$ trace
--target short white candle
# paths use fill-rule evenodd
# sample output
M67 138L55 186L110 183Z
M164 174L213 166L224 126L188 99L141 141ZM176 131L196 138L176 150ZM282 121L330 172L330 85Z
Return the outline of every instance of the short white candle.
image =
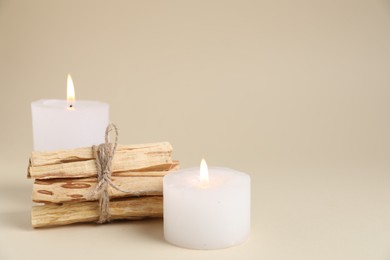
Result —
M73 82L68 75L68 100L49 100L45 99L36 101L31 103L32 115L34 150L41 151L64 149L68 149L96 145L104 142L105 129L109 123L109 104L96 101L75 101L74 96Z
M249 235L250 227L250 178L247 174L230 169L217 167L210 167L207 172L200 178L200 168L196 168L180 170L169 174L164 177L163 185L164 205L164 236L167 241L178 246L194 249L215 249L224 248L240 244L246 241Z

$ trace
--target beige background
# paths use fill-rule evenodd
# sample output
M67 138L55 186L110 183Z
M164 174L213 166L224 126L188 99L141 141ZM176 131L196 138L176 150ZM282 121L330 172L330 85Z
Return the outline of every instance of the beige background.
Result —
M121 257L125 259L287 259L390 259L390 72L390 4L389 0L273 1L22 1L0 0L0 75L1 99L0 106L2 151L0 157L2 179L0 183L0 259L22 259L24 255L49 259L55 256L59 259L105 259ZM169 140L174 147L175 157L186 167L197 165L204 156L210 165L220 165L248 172L252 178L253 197L252 231L250 240L242 246L218 251L194 251L177 248L164 242L161 220L115 224L102 226L84 225L44 230L33 230L29 223L31 181L25 179L27 161L32 145L30 102L42 98L65 98L66 73L72 73L77 98L105 101L110 104L111 120L120 126L120 142L125 144Z

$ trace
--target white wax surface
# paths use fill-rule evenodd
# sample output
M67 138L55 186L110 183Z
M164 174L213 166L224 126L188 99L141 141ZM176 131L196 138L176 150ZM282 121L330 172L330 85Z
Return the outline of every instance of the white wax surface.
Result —
M248 239L250 228L250 178L247 174L230 169L215 167L209 167L209 186L203 189L200 184L199 168L186 169L171 173L165 176L163 184L164 202L164 235L166 240L173 244L183 247L195 249L213 249L224 248L240 244Z
M34 150L41 151L67 149L96 145L104 142L105 129L109 123L109 107L107 103L92 101L86 101L80 100L75 102L73 109L68 109L68 105L66 100L39 100L31 103L33 131Z

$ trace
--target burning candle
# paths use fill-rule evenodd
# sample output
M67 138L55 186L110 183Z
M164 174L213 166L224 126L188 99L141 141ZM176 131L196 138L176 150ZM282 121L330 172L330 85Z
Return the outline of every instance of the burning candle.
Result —
M109 104L96 101L76 100L72 78L68 74L67 85L67 100L42 99L31 103L32 115L33 136L34 150L40 151L64 149L96 145L104 142L105 129L109 123Z
M226 168L216 167L208 167L203 159L200 168L196 168L180 170L169 174L164 177L163 185L164 205L164 236L167 241L178 246L194 249L215 249L224 248L240 244L248 239L250 228L250 178L247 174Z

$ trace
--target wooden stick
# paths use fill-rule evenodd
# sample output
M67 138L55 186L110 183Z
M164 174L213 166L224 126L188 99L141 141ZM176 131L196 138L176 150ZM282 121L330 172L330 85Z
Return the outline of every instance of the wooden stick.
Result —
M97 184L97 178L78 178L76 179L36 179L33 186L32 198L34 202L55 203L60 203L72 201L90 201L98 199L93 194ZM121 173L116 176L112 176L112 180L115 185L128 192L124 193L113 188L109 187L108 191L111 198L116 198L136 196L143 196L162 195L162 180L164 176L170 172L178 169L180 165L176 164L170 171L133 172Z
M148 171L132 171L118 172L114 172L113 171L112 176L123 177L127 177L131 176L136 177L154 177L165 176L167 173L167 171L172 171L177 170L180 168L179 161L175 160L173 160L171 164L162 166L155 167L154 171L153 169L152 169ZM162 168L157 168L160 167Z
M84 222L94 222L98 220L98 202L82 202L78 203L65 203L61 205L46 205L34 206L32 209L32 226L36 228L54 226L65 225ZM163 211L163 201L162 197L152 196L154 197L144 197L125 199L126 200L111 201L110 204L111 220L128 219L139 219L153 217L162 217Z
M94 194L97 184L97 178L83 178L81 179L59 179L39 180L35 180L33 187L32 198L34 202L43 202L60 203L74 201L93 201L98 199L97 194ZM163 176L158 177L111 177L114 184L123 190L128 192L125 193L109 186L108 190L110 198L118 198L138 196L162 196L163 188ZM169 171L164 171L165 175Z
M39 179L64 178L73 178L92 177L96 176L96 168L95 159L91 158L91 148L79 148L79 149L50 152L33 152L30 161L28 172L28 177ZM172 161L171 155L172 149L169 143L165 143L137 145L140 148L133 148L137 146L121 146L120 150L115 153L112 164L113 175L120 172L131 172L160 171L169 170L179 163Z
M39 151L33 151L30 158L30 166L38 166L47 165L58 164L77 161L84 161L94 159L93 153L91 147L84 147L82 148L70 149L66 150L48 151L43 152ZM172 152L172 147L169 142L160 142L158 143L141 144L131 145L122 145L118 144L115 154L117 158L125 158L130 157L134 154L143 154L159 152Z

